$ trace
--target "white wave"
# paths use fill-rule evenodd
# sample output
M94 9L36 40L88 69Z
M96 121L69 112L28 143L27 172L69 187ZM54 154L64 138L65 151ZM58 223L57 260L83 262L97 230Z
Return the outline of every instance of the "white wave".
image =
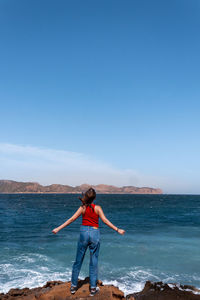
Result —
M145 282L126 282L122 283L121 281L115 280L103 280L103 284L106 285L112 285L117 286L120 290L124 292L125 296L129 294L141 291L144 288Z
M193 276L194 280L199 281L200 281L200 276L197 276L195 275Z
M139 292L143 289L145 284L147 280L154 281L162 281L169 284L170 282L193 281L195 277L188 274L173 274L173 276L170 274L158 271L158 270L145 269L141 266L136 266L138 267L133 267L128 269L124 268L122 268L119 270L111 270L106 277L107 278L101 278L104 284L111 284L116 286L124 292L125 296L128 294ZM117 275L117 273L120 274L122 273L127 275L121 276ZM109 275L112 279L110 281L109 279ZM198 294L198 291L194 292Z
M153 274L152 273L150 270L136 269L134 271L130 271L130 276L134 279L147 280L147 277L149 281L151 277L151 280L159 280L159 277Z
M4 265L0 265L0 269L1 277L4 278L8 277L8 281L7 279L6 282L1 282L0 287L0 292L2 293L6 293L12 288L26 288L24 287L32 288L40 286L43 286L47 281L58 280L69 281L71 278L71 268L66 268L65 272L55 272L47 267L41 266L36 265L36 269L21 268L14 266L16 265L8 264L2 264Z
M119 271L118 270L118 274L122 272L127 275L125 275L118 278L117 274L117 271L110 271L111 278L112 277L117 277L117 279L111 280L102 278L103 283L106 284L111 284L116 286L121 290L124 292L125 296L131 293L133 293L141 291L144 287L146 281L148 280L152 280L156 281L160 279L158 276L154 275L152 271L149 269L145 270L141 267L135 267L133 268L128 269L124 268L121 268L121 272Z
M71 267L64 268L58 266L54 260L44 255L39 254L35 254L23 255L14 260L14 263L6 263L0 265L0 292L7 293L12 288L26 288L24 287L32 288L44 285L47 281L57 280L70 281L71 277ZM199 278L199 275L177 274L170 274L161 272L157 269L153 270L149 268L147 269L141 266L127 268L123 267L117 269L113 268L109 265L104 264L101 269L100 278L103 282L103 284L109 284L114 285L124 292L125 296L128 294L138 292L142 290L147 280L156 281L162 281L169 284L171 282L179 282L183 281L190 282ZM88 275L87 271L81 271L79 278L83 279ZM36 263L34 260L37 256ZM194 293L199 293L198 291Z
M34 263L35 261L35 259L27 256L20 256L22 257L17 257L13 259L16 261L25 262L30 263Z
M198 295L200 294L200 289L198 288L195 289L197 290L189 289L191 288L183 289L180 284L169 284L168 282L169 287L173 289L177 288L182 291L186 291L191 292Z
M18 257L14 257L13 260L15 261L24 262L31 263L41 261L48 261L49 259L48 257L42 254L36 253L31 253L27 255L22 255Z

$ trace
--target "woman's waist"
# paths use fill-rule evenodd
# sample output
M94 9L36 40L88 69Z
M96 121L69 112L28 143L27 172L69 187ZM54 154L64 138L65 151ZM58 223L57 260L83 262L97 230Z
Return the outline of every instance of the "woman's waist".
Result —
M81 230L89 231L89 230L93 231L91 230L99 230L99 226L97 225L98 226L94 225L95 226L91 225L83 225L83 223L80 227Z

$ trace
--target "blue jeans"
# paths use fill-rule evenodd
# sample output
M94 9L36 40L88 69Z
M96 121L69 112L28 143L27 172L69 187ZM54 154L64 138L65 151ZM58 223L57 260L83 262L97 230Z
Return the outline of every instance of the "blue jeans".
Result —
M78 279L78 278L83 261L86 251L89 245L90 255L89 275L90 279L90 286L91 288L95 288L97 284L98 276L98 258L100 246L100 233L99 229L96 229L90 226L87 226L81 225L80 231L80 235L77 247L77 250L76 259L73 265L71 283L72 286L77 287Z

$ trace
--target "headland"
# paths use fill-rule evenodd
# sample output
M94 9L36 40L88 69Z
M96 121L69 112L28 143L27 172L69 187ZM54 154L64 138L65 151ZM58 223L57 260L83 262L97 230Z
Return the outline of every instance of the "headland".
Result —
M0 193L5 193L9 194L16 193L56 193L71 194L69 193L78 194L84 192L90 187L93 187L97 193L102 194L163 194L162 190L158 188L147 187L143 187L127 186L119 187L111 185L100 184L96 185L83 184L75 187L69 185L53 184L44 186L36 182L19 182L11 180L0 180Z

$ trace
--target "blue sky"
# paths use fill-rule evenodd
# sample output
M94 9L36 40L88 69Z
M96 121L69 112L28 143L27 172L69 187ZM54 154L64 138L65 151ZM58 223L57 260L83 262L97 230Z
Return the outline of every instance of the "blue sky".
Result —
M200 55L200 4L198 0L148 1L123 1L113 0L89 1L1 0L0 5L0 36L1 40L0 55L0 99L1 103L0 134L0 178L28 181L38 181L43 184L58 183L75 185L83 183L147 186L160 187L167 193L200 193L200 138Z

